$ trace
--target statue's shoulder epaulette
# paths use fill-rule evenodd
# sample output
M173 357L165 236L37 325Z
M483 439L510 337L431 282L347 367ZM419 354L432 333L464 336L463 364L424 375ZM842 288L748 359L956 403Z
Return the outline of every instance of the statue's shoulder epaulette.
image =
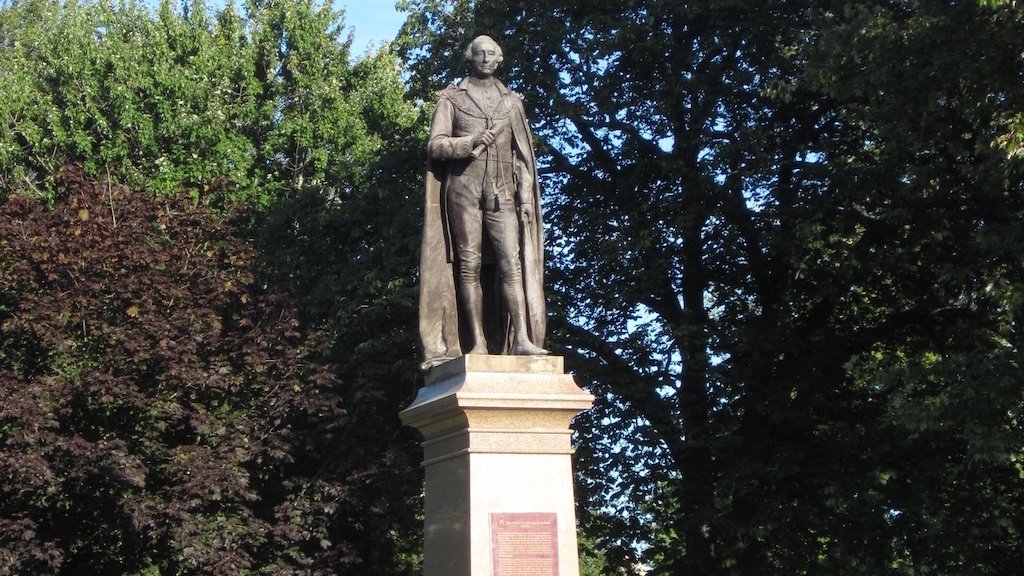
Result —
M438 99L444 98L448 98L454 94L459 91L458 87L453 84L448 84L446 87L438 91L437 94Z

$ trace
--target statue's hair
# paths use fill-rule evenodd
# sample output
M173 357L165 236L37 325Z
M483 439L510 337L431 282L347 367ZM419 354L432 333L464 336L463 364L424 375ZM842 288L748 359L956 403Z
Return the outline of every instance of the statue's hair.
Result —
M472 61L473 51L473 46L479 41L488 40L496 47L496 55L497 63L500 64L503 62L503 52L499 44L489 36L485 35L480 35L473 39L467 46L464 52L464 55L466 62Z

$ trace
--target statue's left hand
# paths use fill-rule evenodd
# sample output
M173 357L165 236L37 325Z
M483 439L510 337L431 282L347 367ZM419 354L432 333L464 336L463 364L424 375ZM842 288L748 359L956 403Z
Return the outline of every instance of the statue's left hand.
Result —
M522 222L528 224L532 222L532 207L529 203L525 203L519 206L520 217Z

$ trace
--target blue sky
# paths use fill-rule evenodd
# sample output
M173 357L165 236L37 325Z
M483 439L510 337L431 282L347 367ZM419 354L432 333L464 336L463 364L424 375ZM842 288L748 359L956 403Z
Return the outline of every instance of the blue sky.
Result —
M395 0L336 0L334 6L345 9L344 21L347 29L354 31L354 40L352 46L352 53L357 56L364 53L372 46L377 46L383 42L392 40L405 20L406 14L397 12L395 8Z

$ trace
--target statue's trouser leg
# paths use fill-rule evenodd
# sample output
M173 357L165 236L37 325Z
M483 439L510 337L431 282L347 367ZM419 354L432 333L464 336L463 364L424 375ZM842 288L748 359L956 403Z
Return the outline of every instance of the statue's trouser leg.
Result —
M487 354L487 344L483 324L483 300L480 279L482 255L483 216L480 206L479 194L473 194L467 190L450 190L448 200L448 216L453 237L456 256L457 278L457 286L460 302L461 323L469 328L473 342L473 347L467 351L467 345L463 344L463 353Z
M516 345L529 341L526 319L526 308L523 287L520 254L520 238L518 218L514 204L509 201L495 204L484 211L484 219L489 237L495 250L495 255L500 273L502 297L507 308L515 333Z
M459 289L463 302L463 312L473 340L473 347L466 353L475 354L488 354L488 349L483 327L483 302L482 291L479 281L473 283L460 280Z

